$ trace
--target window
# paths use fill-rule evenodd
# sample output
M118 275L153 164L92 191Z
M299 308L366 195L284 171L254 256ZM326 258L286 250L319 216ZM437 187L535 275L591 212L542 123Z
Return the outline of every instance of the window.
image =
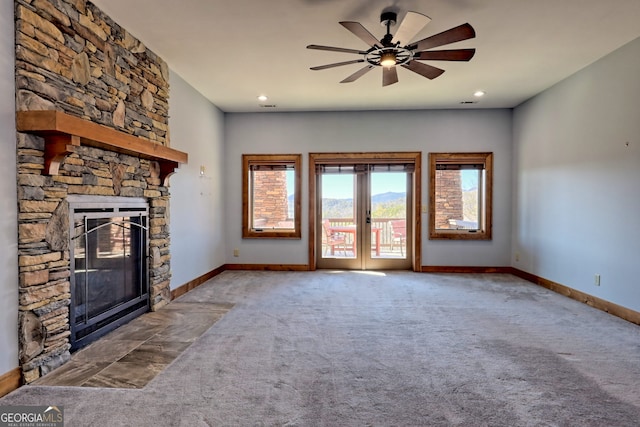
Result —
M302 154L293 154L291 155L243 155L243 238L284 238L301 239L300 219L301 211L301 200L300 195Z
M429 153L430 166L429 205L430 210L429 225L429 239L491 240L492 196L492 153Z

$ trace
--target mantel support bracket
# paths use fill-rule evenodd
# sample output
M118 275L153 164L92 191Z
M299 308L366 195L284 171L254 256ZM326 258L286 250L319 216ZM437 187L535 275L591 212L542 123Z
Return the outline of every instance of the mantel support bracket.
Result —
M160 168L160 172L159 177L161 181L163 186L169 186L169 178L175 173L177 168L179 167L179 163L175 162L165 161L159 163Z
M69 154L73 153L73 146L80 146L80 137L74 135L56 134L44 136L45 142L44 169L43 173L47 175L58 175L60 165Z

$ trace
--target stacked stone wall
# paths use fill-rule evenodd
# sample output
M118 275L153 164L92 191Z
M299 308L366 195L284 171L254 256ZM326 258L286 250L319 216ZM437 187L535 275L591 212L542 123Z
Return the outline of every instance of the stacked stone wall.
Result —
M266 227L276 227L280 224L288 219L288 207L286 175L286 171L259 171L253 173L253 183L254 187L253 196L253 206L254 224L258 223Z
M16 96L17 110L57 110L98 123L169 146L168 125L169 72L165 62L91 3L84 0L15 0L16 33Z
M170 301L169 190L160 180L158 162L90 147L74 147L73 152L61 163L58 175L43 175L45 140L35 135L17 133L19 305L19 355L25 383L32 382L70 359L69 307L71 299L68 194L147 198L149 205L149 267L151 306L154 311ZM168 69L164 62L92 4L84 0L15 0L16 40L16 110L57 110L165 145L169 142L168 116Z
M463 208L464 210L462 187L461 172L458 170L436 170L435 206L435 223L436 229L446 229L450 228L449 219L463 220Z

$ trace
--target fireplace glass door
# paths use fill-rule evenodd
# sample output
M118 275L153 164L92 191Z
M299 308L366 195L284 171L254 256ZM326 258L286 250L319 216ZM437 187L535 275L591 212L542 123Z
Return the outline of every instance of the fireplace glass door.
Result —
M72 251L73 262L71 323L72 329L72 348L82 347L112 329L140 314L147 311L149 306L147 261L147 213L146 208L75 209L73 216Z

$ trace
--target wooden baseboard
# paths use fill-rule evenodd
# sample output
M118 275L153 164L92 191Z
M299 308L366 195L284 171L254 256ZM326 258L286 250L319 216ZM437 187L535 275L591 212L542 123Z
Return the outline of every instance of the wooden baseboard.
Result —
M269 271L309 271L309 266L300 264L226 264L225 266L227 270L246 270Z
M0 398L6 395L20 387L21 383L21 369L18 367L0 376Z
M171 301L181 296L194 289L203 283L212 278L216 276L226 270L226 267L223 265L190 281L171 291Z
M640 312L635 311L610 302L566 286L524 271L511 267L509 272L518 277L583 303L618 317L635 324L640 325Z
M472 273L511 273L511 267L480 267L458 266L422 266L421 271L425 273L463 273L467 274Z

